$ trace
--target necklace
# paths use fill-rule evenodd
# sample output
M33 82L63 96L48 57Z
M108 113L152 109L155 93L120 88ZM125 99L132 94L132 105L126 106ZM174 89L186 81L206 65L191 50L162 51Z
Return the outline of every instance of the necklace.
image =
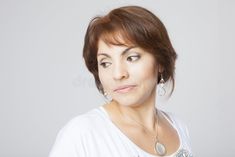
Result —
M154 148L155 151L158 155L163 156L166 154L166 146L165 148L164 144L161 143L158 138L158 133L159 119L158 110L156 110L155 118L157 119L157 126L156 137L154 134L154 139L156 139L155 143ZM120 109L119 111L122 117L126 118L138 124L139 125L146 131L153 135L143 124L130 117L125 115L120 112Z

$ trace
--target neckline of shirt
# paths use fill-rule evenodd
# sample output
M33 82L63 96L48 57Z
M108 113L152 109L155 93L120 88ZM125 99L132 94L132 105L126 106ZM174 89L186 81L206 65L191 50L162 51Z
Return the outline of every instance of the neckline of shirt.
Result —
M133 146L139 151L137 152L140 152L148 156L149 157L157 157L157 156L150 153L144 150L136 144L130 139L129 140L129 136L128 138L127 135L122 132L121 129L114 124L106 110L105 110L103 106L101 106L99 107L100 111L104 114L105 119L109 122L110 126L112 126L119 134L120 135L126 140ZM182 146L182 138L176 126L175 125L174 121L171 119L169 119L170 117L169 118L165 115L166 113L160 110L159 114L160 112L164 117L173 127L176 131L179 138L179 142L180 142L178 149L173 153L167 156L163 156L166 157L173 157L175 155L181 150Z

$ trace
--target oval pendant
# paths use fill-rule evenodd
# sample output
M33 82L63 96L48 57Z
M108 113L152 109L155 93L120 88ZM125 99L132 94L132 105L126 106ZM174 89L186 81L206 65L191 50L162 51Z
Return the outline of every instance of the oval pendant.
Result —
M155 147L155 151L156 151L158 155L163 156L166 154L166 149L164 145L159 142L156 142Z

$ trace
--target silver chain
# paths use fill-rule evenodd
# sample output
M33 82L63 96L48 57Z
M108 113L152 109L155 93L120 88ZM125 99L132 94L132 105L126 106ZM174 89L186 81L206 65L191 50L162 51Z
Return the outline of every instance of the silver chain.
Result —
M155 116L153 117L157 119L157 128L156 135L154 134L150 131L148 131L150 130L146 128L143 124L136 120L130 117L125 115L120 112L120 108L119 111L122 117L125 118L129 119L129 120L133 121L139 125L143 127L142 128L146 131L150 133L149 134L153 135L154 139L156 139L158 142L158 133L159 119L158 112L156 109L156 114L154 114Z

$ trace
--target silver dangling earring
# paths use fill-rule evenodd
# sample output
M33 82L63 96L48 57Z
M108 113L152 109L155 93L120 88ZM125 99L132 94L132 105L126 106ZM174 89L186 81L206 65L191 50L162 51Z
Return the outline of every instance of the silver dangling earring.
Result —
M104 96L107 104L108 103L112 101L112 100L111 96L107 94L109 93L105 92L104 91Z
M161 78L158 86L158 90L157 91L159 96L164 96L166 93L165 87L163 86L165 86L165 82L163 78L163 74L161 72L160 76L161 74Z

